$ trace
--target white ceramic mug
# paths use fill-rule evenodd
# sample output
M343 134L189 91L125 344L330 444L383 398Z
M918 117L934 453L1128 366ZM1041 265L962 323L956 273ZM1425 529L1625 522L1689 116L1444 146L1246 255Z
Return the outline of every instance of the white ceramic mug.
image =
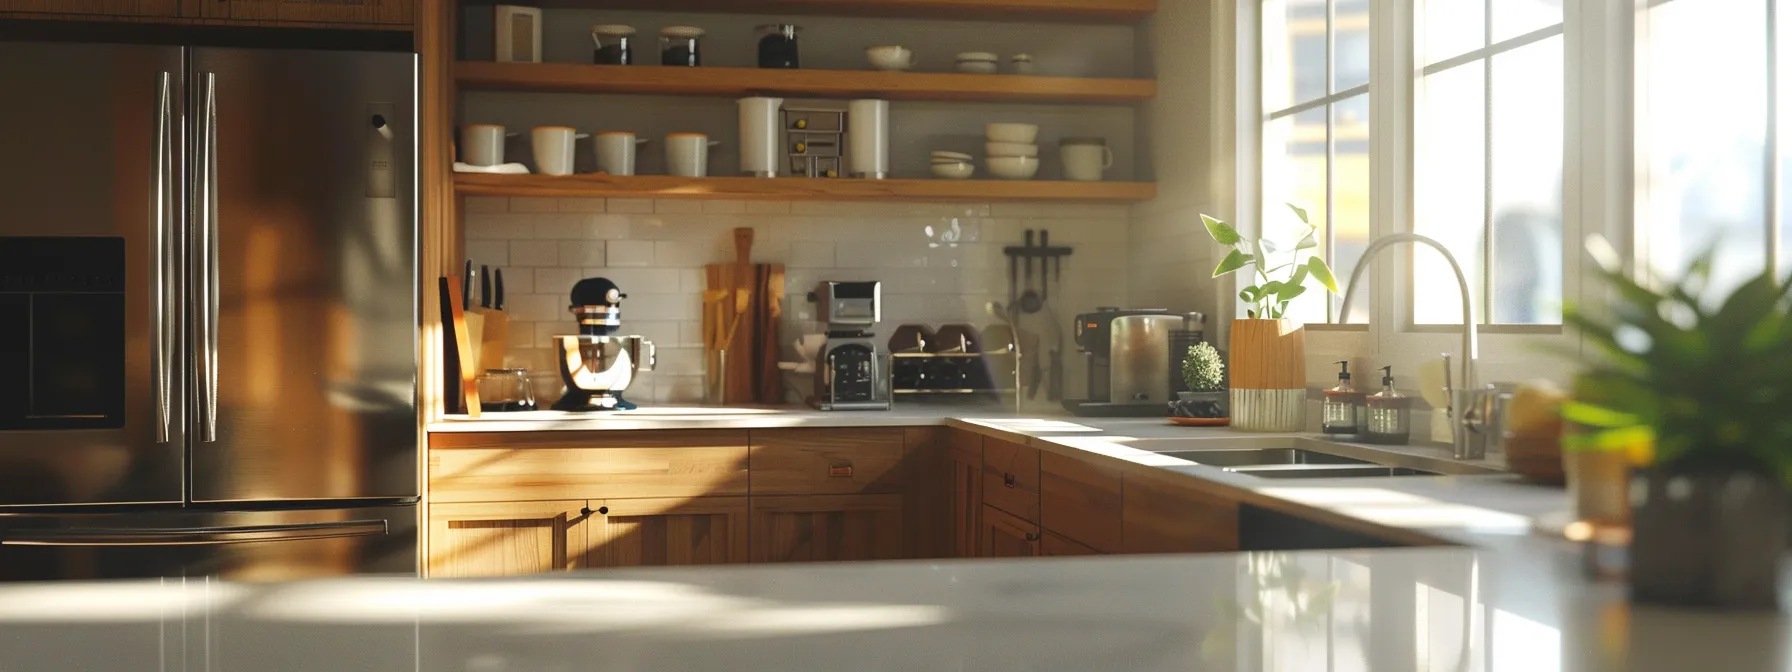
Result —
M590 136L578 133L572 127L550 126L532 128L532 146L538 173L546 175L571 175L574 170L575 145L577 139Z
M1101 181L1105 170L1112 167L1114 161L1112 152L1101 139L1065 143L1060 145L1060 156L1066 179L1076 181Z
M469 165L485 167L499 165L504 162L506 136L505 127L499 125L483 124L471 124L461 127L460 142L461 161Z
M612 175L635 176L636 166L636 149L641 140L632 132L599 132L594 137L597 170Z
M707 135L699 133L672 133L665 136L665 150L669 175L688 177L707 177L708 148L720 143L710 141Z

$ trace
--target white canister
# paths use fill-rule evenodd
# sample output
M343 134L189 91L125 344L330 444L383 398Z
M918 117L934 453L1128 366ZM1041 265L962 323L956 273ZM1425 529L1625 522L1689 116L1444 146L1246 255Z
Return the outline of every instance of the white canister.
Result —
M1103 138L1065 138L1060 141L1060 157L1066 179L1076 181L1101 181L1105 170L1112 167L1114 161L1112 153Z
M708 148L716 143L711 142L707 135L699 133L672 133L665 136L665 150L669 175L687 177L707 177Z
M630 132L598 132L594 137L597 170L606 174L628 176L636 174L636 150L639 142L635 134Z
M888 178L889 171L889 101L875 100L852 100L848 107L848 136L849 174L853 177L876 179Z
M461 162L474 166L494 166L504 163L506 135L505 127L499 125L481 124L471 124L462 127L460 135L460 150Z
M552 126L541 126L532 129L532 147L538 173L546 175L572 175L574 168L575 147L577 139L589 136L579 135L572 127Z
M779 155L781 149L779 112L784 99L769 97L750 97L739 100L740 170L742 174L757 177L776 177L778 173Z

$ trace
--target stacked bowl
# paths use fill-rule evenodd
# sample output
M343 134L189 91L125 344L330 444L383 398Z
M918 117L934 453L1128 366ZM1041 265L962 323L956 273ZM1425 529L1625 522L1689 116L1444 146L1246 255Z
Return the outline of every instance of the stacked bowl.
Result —
M1036 142L1039 129L1037 125L1018 123L988 123L986 127L986 150L987 164L991 174L1001 179L1024 180L1032 179L1039 169L1038 146Z
M931 165L932 174L936 177L947 179L966 179L972 176L975 171L971 155L962 153L943 150L934 150L931 156Z

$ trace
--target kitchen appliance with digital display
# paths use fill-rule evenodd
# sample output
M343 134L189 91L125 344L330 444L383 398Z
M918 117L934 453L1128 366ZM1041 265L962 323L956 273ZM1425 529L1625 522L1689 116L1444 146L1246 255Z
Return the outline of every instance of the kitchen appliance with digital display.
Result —
M369 572L415 574L418 570L417 266L415 56L406 35L320 33L314 50L245 48L243 35L193 30L174 37L230 47L0 41L0 88L29 98L29 104L0 106L0 127L32 130L11 134L6 147L17 160L0 164L0 354L0 581L205 576L267 580Z
M808 296L819 305L821 320L826 323L826 341L822 348L816 373L814 393L809 402L820 410L890 410L891 404L883 385L882 363L872 329L881 318L881 282L822 282L818 291Z
M1087 396L1082 399L1065 399L1061 405L1075 415L1095 417L1160 417L1166 415L1166 405L1171 393L1172 372L1168 366L1171 331L1182 328L1184 320L1165 309L1128 309L1101 307L1094 312L1077 315L1073 331L1075 344L1085 354L1087 369Z

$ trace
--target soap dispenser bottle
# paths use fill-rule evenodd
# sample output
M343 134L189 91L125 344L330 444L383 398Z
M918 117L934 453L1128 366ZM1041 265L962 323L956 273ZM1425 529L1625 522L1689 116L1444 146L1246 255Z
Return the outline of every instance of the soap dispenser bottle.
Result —
M1366 428L1365 395L1351 387L1351 375L1348 370L1348 361L1339 361L1341 371L1338 377L1338 385L1325 391L1322 409L1322 430L1324 434L1341 438L1354 438L1364 433Z
M1382 390L1366 398L1367 418L1367 429L1366 440L1370 443L1390 445L1407 445L1410 439L1411 417L1411 399L1398 393L1393 387L1394 379L1390 367L1383 367Z

